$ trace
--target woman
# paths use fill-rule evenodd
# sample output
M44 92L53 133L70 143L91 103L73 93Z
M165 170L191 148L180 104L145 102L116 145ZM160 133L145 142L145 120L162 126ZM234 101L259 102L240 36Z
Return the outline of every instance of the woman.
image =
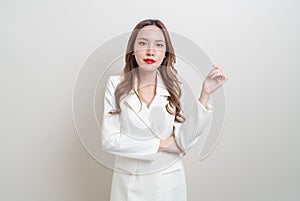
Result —
M104 100L104 109L102 127L102 144L105 151L116 155L115 166L112 183L111 196L111 201L155 201L159 200L170 201L183 201L187 200L184 169L182 163L181 158L185 153L195 142L209 123L212 113L212 108L208 103L211 94L228 79L217 66L208 74L203 83L201 93L196 105L194 118L186 119L183 111L181 102L182 88L177 77L177 72L174 67L175 56L169 34L165 26L161 21L148 19L138 23L132 32L128 42L124 68L122 75L110 76L107 83Z

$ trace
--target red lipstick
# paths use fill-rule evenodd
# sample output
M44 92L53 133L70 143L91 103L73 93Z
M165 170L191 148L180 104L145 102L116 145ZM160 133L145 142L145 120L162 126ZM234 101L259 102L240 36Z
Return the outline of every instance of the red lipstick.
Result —
M145 62L149 64L151 64L155 62L155 60L148 58L144 59Z

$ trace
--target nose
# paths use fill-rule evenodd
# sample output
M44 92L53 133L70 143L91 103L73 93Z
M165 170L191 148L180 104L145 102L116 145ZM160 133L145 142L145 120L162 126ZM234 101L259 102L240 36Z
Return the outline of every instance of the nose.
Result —
M148 56L154 56L154 53L151 51L147 51L146 54Z
M154 56L154 49L150 46L148 46L146 50L146 55L149 56Z

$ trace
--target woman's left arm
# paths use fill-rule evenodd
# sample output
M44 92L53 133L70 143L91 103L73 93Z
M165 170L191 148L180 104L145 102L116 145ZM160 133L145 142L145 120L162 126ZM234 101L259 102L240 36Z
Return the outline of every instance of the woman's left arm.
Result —
M200 101L202 105L209 109L208 102L211 95L211 94L224 84L228 78L225 74L222 73L222 69L220 67L216 66L214 66L214 69L210 71L210 72L206 77L203 83L202 88L200 95L199 101Z
M214 69L208 74L203 82L202 88L199 99L198 103L195 103L197 108L187 108L188 114L186 114L186 120L183 124L176 122L174 124L174 133L177 145L184 151L186 152L192 145L196 143L200 136L205 130L208 126L212 116L213 110L212 106L208 102L211 94L224 84L228 77L222 73L222 69L220 67L214 66ZM192 107L193 103L192 102L186 106Z

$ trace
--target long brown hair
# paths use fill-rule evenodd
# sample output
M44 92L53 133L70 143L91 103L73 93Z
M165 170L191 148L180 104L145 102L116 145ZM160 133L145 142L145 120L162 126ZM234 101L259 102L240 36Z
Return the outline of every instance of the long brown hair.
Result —
M116 88L115 93L116 110L108 113L113 114L118 114L121 112L120 105L120 100L126 96L133 88L135 79L139 77L137 76L138 70L138 65L133 54L134 50L134 44L137 36L140 30L144 27L150 25L154 25L161 29L164 35L166 43L166 53L165 58L162 63L158 69L162 78L164 84L170 95L168 98L169 103L165 106L167 111L171 114L175 114L175 121L181 123L185 121L185 117L181 113L181 105L180 101L181 93L180 83L177 77L177 70L173 67L176 62L176 58L169 34L164 24L160 20L146 19L137 24L134 28L132 32L128 41L126 53L125 58L125 66L122 73L123 78ZM175 113L173 112L175 106ZM173 111L169 108L172 107Z

